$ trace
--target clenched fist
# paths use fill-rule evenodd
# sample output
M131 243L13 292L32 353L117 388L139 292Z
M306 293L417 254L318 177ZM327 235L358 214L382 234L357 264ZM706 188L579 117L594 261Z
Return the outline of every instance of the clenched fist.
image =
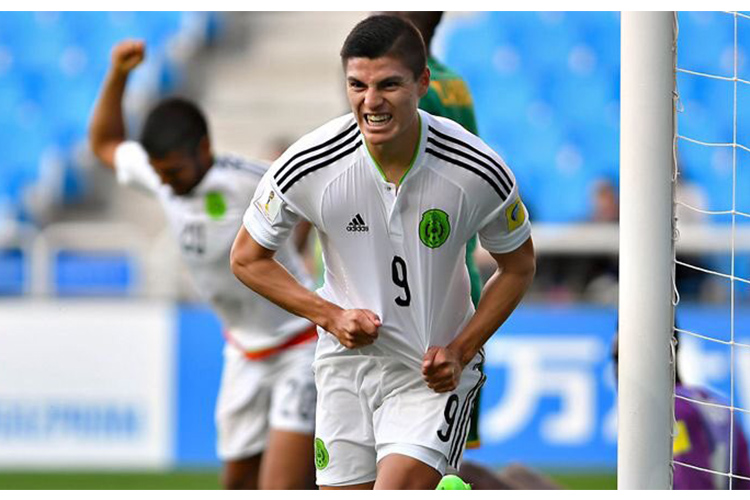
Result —
M457 388L464 367L458 354L446 347L439 347L433 346L428 349L423 358L422 371L423 378L429 387L438 393L450 392Z
M145 43L141 40L125 40L115 45L112 51L111 62L113 70L121 74L127 74L140 64L145 59Z
M346 310L340 310L331 320L328 324L323 327L337 338L342 345L350 349L359 348L373 343L378 336L378 327L382 324L380 318L372 311L365 309L350 309Z

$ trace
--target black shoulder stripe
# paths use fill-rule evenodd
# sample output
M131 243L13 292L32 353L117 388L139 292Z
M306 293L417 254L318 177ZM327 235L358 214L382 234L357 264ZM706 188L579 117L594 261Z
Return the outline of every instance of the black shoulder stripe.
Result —
M283 173L294 161L303 156L333 144L347 135L357 127L356 121L354 124L344 131L330 139L322 143L297 153L284 163L284 164L276 173L274 177L279 182L279 178Z
M465 142L439 131L430 125L429 130L442 139L449 141L462 146L477 154L492 163L506 180L508 185L512 188L513 183L505 168L489 155Z
M355 145L336 156L328 159L310 167L299 173L283 186L279 185L282 194L286 193L295 183L308 174L325 167L349 155L359 148L362 144L362 141L357 141Z
M485 162L466 152L449 146L437 141L432 137L428 137L427 141L432 144L444 150L469 160L482 167L495 177L500 184L504 189L506 196L510 194L511 188L499 174L496 169L494 169Z
M494 180L482 171L460 160L447 156L428 147L425 152L445 161L451 163L468 170L474 173L482 178L490 184L500 197L503 202L507 199L507 196L494 181Z
M354 142L358 139L359 133L357 132L350 137L340 143L317 154L301 160L296 163L290 168L287 171L284 175L278 176L278 172L275 178L278 185L282 184L292 175L305 165L328 156L344 148Z
M284 174L279 176L279 171L275 176L277 184L281 185L293 174L306 164L316 161L332 154L344 148L357 140L359 133L358 131L343 141L336 145L324 150L317 154L298 161L291 166Z

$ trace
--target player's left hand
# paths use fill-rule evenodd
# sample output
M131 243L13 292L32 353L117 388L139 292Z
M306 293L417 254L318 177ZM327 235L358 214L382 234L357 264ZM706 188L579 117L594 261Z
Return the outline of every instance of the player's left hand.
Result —
M446 347L431 346L423 357L422 370L423 378L429 387L438 393L449 392L455 390L458 386L463 368L459 354Z

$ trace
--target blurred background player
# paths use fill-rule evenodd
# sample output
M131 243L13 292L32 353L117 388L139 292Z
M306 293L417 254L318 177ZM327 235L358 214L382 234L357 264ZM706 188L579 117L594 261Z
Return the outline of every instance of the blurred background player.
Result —
M315 393L311 367L316 334L310 322L291 315L245 288L234 278L229 267L229 252L247 202L268 165L230 156L213 156L206 122L201 111L193 103L177 98L163 100L149 113L142 131L140 143L126 140L122 101L129 75L145 58L145 45L142 41L126 40L113 47L110 70L104 82L91 120L89 133L91 148L104 165L114 170L120 184L136 186L158 197L199 291L221 318L225 329L224 369L216 411L218 434L218 453L224 462L223 486L230 489L247 488L298 489L312 486L313 468L312 457ZM310 279L303 269L299 256L291 245L279 251L280 258L301 283L310 286Z
M725 398L704 387L691 387L683 384L680 375L679 352L679 339L675 337L675 398L674 402L675 422L673 452L674 463L673 490L723 490L730 489L746 490L750 488L750 480L726 477L730 472L735 475L750 478L750 457L748 453L748 443L739 419L728 408L728 403ZM617 334L612 345L612 354L616 377L618 372L619 351ZM730 452L730 428L733 424L733 445ZM732 466L730 470L730 455L732 459Z

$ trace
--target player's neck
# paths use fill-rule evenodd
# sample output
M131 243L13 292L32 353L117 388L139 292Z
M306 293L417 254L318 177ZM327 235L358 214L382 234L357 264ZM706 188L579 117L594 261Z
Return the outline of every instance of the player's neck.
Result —
M195 189L203 180L208 172L214 164L214 159L213 155L211 155L208 162L200 167L200 170L198 171L193 184L189 189L188 194L192 193Z
M420 139L420 119L416 119L412 124L404 133L385 144L373 145L368 143L367 146L370 153L388 182L398 185L406 173L410 168L415 158Z

